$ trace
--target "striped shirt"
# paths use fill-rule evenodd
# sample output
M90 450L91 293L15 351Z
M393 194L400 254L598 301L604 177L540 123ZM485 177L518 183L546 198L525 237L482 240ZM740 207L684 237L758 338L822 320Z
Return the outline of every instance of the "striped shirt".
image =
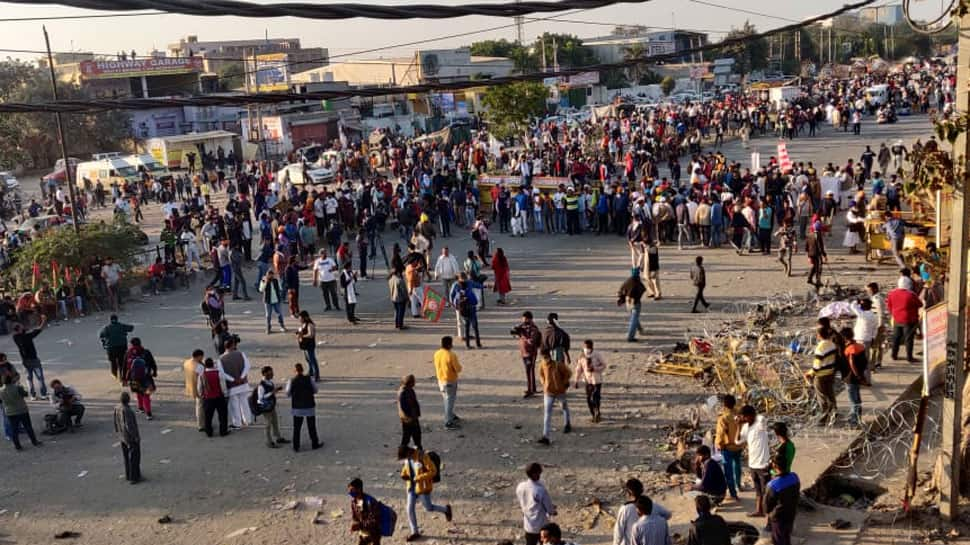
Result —
M837 348L833 342L827 339L822 339L816 346L813 359L812 368L812 374L816 377L825 377L833 374L834 372Z

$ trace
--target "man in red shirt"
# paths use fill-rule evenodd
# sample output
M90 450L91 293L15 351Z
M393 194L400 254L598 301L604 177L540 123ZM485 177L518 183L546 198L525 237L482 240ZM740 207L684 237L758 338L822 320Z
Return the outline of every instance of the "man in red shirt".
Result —
M149 267L148 272L152 288L154 296L159 294L159 287L162 283L165 273L165 268L161 258L157 257L154 264Z
M905 341L908 363L916 363L913 355L914 335L919 319L919 313L922 303L918 297L913 291L903 288L896 288L888 293L886 300L887 308L892 315L894 326L892 341L892 358L897 361L900 345Z

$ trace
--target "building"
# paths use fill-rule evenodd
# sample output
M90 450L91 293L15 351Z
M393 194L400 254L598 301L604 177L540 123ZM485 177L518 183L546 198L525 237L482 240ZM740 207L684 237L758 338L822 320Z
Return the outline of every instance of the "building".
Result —
M299 38L273 38L242 40L200 41L197 36L191 35L167 46L168 57L190 57L197 56L203 59L205 72L217 73L229 65L240 63L254 55L285 53L291 55L291 59L300 63L295 72L326 66L328 62L328 50L324 48L302 48Z
M599 60L604 63L612 63L625 61L632 47L638 46L642 48L644 54L649 56L654 55L676 54L690 49L708 44L708 34L682 30L666 30L664 31L644 32L630 36L623 36L613 35L600 38L595 38L583 41L583 45L591 48ZM701 55L688 53L666 61L670 62L698 62L702 61Z
M90 53L70 53L54 56L54 70L59 80L80 86L85 93L94 98L142 98L195 95L201 92L200 75L203 71L202 59L195 57L178 58L162 57L148 57L136 58L125 55L114 58L97 57Z
M889 5L866 7L859 10L858 15L860 20L864 22L894 26L904 21L904 12L901 4L894 5Z
M509 58L471 56L469 48L416 51L412 56L400 58L359 60L334 63L324 69L309 70L293 76L293 82L345 81L356 86L406 86L430 83L485 79L508 76L515 70L514 62Z

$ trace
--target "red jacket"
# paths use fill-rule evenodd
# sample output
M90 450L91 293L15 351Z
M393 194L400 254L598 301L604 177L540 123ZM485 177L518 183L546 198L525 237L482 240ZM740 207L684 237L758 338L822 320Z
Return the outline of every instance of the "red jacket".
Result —
M923 304L912 290L897 288L889 292L886 299L887 307L892 316L894 323L907 325L917 323L919 319L919 310Z

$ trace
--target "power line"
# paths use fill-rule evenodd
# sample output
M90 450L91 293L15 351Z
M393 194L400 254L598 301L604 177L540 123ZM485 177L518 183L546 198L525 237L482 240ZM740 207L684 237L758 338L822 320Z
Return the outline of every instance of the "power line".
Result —
M453 6L422 4L397 6L342 3L324 4L306 3L286 3L258 4L236 0L57 0L57 4L86 9L120 12L149 9L169 13L198 16L278 17L294 17L307 19L330 20L357 18L400 20L409 19L442 19L476 15L502 17L522 16L535 13L549 13L577 9L591 9L618 4L644 3L651 0L560 0L549 2L530 1L499 4L472 4ZM44 0L4 0L9 3L34 5L51 3Z
M795 19L788 18L756 11L710 2L703 0L689 0L690 2L703 5L756 16L766 18L795 23L802 22ZM865 32L846 28L840 29L832 28L835 30L851 34L861 35Z
M163 12L146 12L144 13L122 13L100 14L81 14L75 15L53 16L20 17L8 18L0 18L0 23L11 22L32 22L41 21L64 20L76 20L121 17L135 17L148 16L171 15Z
M117 109L127 109L131 110L161 108L176 106L212 106L225 105L272 104L288 102L303 102L352 97L371 97L441 91L450 91L530 81L540 81L546 78L568 76L591 71L600 72L637 65L673 60L686 55L708 52L746 43L804 27L871 4L878 0L862 0L825 14L763 32L727 38L717 43L704 45L677 52L654 55L612 63L603 63L582 67L474 81L469 80L388 88L365 88L346 91L323 91L300 94L292 93L263 93L235 96L201 96L188 98L93 100L58 101L42 103L0 103L0 113L48 112L68 112L77 113Z

